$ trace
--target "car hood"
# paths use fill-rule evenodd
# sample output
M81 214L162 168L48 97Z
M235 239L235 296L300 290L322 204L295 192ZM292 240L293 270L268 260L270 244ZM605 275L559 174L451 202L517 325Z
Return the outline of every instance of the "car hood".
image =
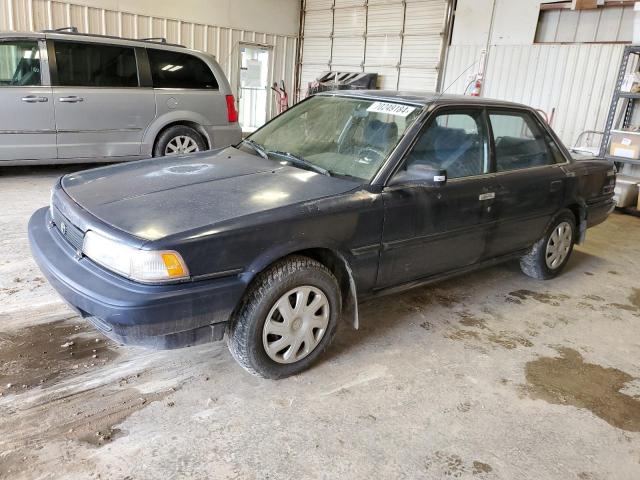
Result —
M358 183L305 170L266 159L230 147L225 149L190 155L158 158L98 168L67 175L62 178L61 184L66 193L85 210L107 224L145 240L154 240L199 228L214 225L223 221L272 209L346 192L357 187Z

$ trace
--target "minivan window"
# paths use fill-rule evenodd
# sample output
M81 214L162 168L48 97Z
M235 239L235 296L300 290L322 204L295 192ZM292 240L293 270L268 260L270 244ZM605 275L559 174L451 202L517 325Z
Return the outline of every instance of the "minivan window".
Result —
M200 59L188 54L177 52L153 49L148 49L148 55L151 69L154 88L210 89L218 89L218 84L216 79L210 68Z
M41 84L41 71L39 49L37 41L8 41L0 43L0 86L33 86Z
M547 137L530 113L523 112L503 112L494 111L489 114L493 133L495 145L496 168L498 172L514 170L548 165L556 163L556 159L551 155L547 145Z
M55 41L55 50L57 69L57 86L111 87L138 87L137 67L134 49L129 47L73 42Z
M470 110L449 111L437 115L435 118L421 135L407 158L406 167L419 164L438 170L446 170L448 178L459 178L479 175L489 172L489 166L487 148L487 135L481 109Z

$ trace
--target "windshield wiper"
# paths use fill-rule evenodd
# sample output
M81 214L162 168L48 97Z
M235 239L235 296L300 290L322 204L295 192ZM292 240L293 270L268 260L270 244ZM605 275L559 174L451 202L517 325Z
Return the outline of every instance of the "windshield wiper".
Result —
M245 144L249 146L257 153L263 158L267 160L269 159L267 154L263 147L254 141L250 139L243 139L241 143L241 144Z
M316 172L327 176L331 176L330 171L314 164L308 161L289 152L277 151L268 151L267 154L270 155L274 155L286 158L289 162L293 164L301 167L307 169L312 170Z

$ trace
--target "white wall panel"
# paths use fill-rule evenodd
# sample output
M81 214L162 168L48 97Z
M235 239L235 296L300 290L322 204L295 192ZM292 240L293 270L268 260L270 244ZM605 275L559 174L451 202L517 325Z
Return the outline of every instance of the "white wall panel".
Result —
M234 91L237 91L239 54L238 47L240 42L257 43L272 46L270 83L284 81L288 92L294 92L294 86L297 38L293 36L279 35L184 21L176 18L154 17L135 13L135 2L130 2L131 11L126 12L86 6L63 1L41 0L0 0L0 30L27 31L36 31L76 25L80 32L121 36L132 38L155 37L165 37L170 42L179 43L188 47L206 51L215 55L228 78ZM274 115L276 107L273 96L269 95L268 109L269 116ZM329 50L323 53L328 61L330 57L330 43Z
M615 44L583 44L577 45L496 45L491 47L482 96L523 103L541 109L549 115L555 110L552 126L567 145L572 145L583 130L603 130L624 45ZM478 70L482 47L474 46L455 45L450 47L444 85L453 84L447 93L463 93L470 79Z

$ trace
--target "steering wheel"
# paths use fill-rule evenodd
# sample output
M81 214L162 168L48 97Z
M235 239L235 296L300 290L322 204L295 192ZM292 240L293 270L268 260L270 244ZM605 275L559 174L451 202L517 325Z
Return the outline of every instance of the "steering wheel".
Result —
M370 146L366 147L362 147L357 153L358 157L360 157L359 162L369 164L377 160L382 160L384 157L384 152L380 149Z

